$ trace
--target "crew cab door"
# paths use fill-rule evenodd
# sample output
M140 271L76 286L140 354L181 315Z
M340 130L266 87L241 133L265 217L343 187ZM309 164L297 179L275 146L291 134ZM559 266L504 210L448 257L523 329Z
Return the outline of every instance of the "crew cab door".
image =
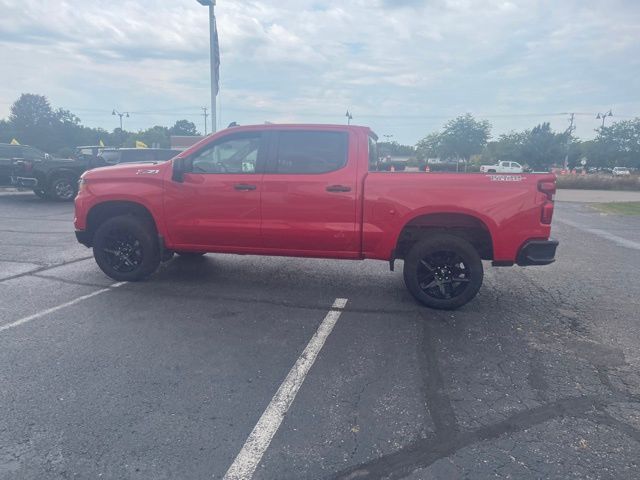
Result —
M350 133L343 130L315 130L304 127L271 131L269 159L263 180L262 201L262 232L265 249L286 254L351 258L359 256L360 245L356 219L356 200L358 195L356 149L355 137L350 141Z
M168 179L164 202L167 227L172 245L177 249L181 246L226 251L261 247L260 226L260 201L262 181L261 165L264 152L263 132L244 131L225 135L207 144L184 160L184 173L182 181Z

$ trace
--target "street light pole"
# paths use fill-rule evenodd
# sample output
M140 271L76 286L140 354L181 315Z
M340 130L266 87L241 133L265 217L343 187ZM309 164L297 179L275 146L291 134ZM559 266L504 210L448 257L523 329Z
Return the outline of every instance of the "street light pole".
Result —
M596 119L602 119L602 123L601 128L604 128L605 123L605 119L608 117L612 117L613 116L611 108L608 112L602 113L598 113L596 117Z
M119 116L120 128L121 132L123 129L123 117L125 117L129 118L130 114L130 112L120 112L114 109L112 111L112 115L115 116L115 115Z
M350 123L353 118L353 117L349 110L347 110L345 116L347 119L348 125L350 125Z

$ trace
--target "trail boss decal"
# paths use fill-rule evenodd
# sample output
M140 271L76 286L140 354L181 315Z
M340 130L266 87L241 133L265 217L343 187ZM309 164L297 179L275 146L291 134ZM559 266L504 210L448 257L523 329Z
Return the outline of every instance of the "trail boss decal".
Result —
M138 171L137 169L136 175L154 175L159 173L161 171L158 169L139 169Z
M495 175L487 175L491 181L498 182L518 182L523 181L524 177L520 175L497 175L493 174Z

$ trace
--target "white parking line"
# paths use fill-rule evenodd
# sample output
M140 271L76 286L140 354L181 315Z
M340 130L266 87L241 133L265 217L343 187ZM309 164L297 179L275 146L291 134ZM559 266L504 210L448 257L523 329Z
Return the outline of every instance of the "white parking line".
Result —
M624 238L601 229L589 228L575 222L563 219L554 219L554 221L565 224L578 229L585 232L595 235L613 242L623 247L640 250L640 243L635 241Z
M128 282L119 282L113 284L108 287L101 289L67 302L36 313L7 324L1 325L0 328L0 332L6 330L13 328L44 316L80 302L87 299L121 286Z
M327 314L315 333L279 388L246 441L243 447L226 473L223 479L230 480L247 480L252 477L263 455L280 425L284 417L294 400L299 389L315 361L317 356L341 315L341 311L346 305L347 299L337 298L334 302L332 308Z

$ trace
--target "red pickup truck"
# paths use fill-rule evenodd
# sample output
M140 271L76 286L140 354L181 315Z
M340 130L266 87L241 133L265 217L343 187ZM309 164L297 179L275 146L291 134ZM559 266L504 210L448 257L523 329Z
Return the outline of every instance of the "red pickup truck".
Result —
M554 204L555 176L551 174L440 174L375 171L380 167L375 134L367 127L338 125L258 125L229 128L206 138L169 161L122 165L95 169L82 174L76 203L75 227L78 241L93 249L96 262L107 275L119 281L136 281L152 275L162 261L174 255L201 255L207 252L351 259L377 259L389 262L392 271L396 259L404 260L404 281L416 300L432 308L454 309L468 302L477 294L483 279L483 260L491 260L495 266L524 265L544 265L553 262L558 242L549 239Z

